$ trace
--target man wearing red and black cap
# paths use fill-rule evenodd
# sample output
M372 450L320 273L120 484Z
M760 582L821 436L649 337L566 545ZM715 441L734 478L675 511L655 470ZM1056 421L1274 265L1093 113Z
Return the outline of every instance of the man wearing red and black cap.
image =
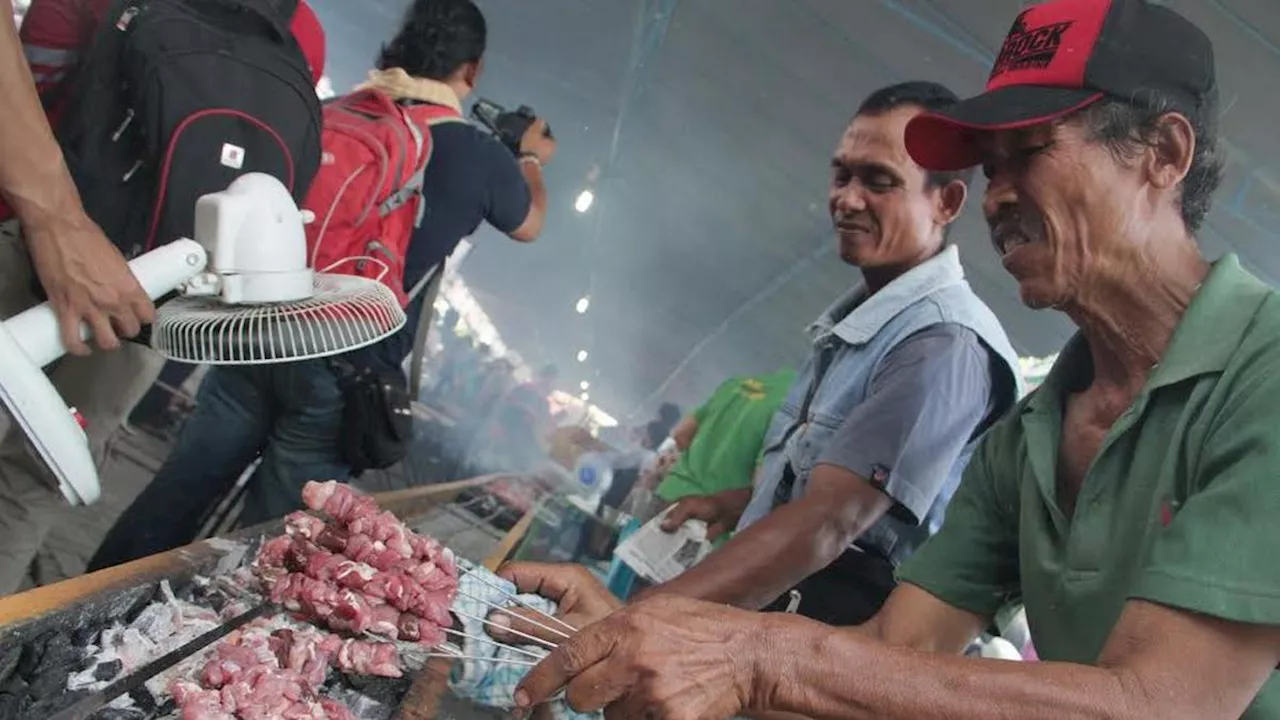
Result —
M1079 328L1043 385L993 428L976 451L940 531L900 569L900 584L878 615L855 631L834 630L791 615L759 615L675 597L653 597L587 625L529 673L516 696L520 704L541 702L563 685L575 709L610 708L610 717L714 718L779 711L815 718L1280 718L1280 572L1275 561L1275 522L1280 506L1280 296L1227 256L1210 264L1194 241L1223 170L1215 155L1216 92L1212 45L1201 31L1171 10L1141 0L1058 0L1029 7L1013 24L984 95L912 120L905 139L915 162L938 172L981 164L990 180L983 205L996 247L1028 306L1065 312ZM1022 601L1042 663L955 658L1003 605ZM560 610L590 621L613 608L580 576L545 577L540 592L560 598Z

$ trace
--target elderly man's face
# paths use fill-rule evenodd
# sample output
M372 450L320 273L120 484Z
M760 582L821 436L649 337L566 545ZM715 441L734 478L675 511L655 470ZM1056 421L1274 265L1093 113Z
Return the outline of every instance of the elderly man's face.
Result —
M1018 281L1023 302L1033 308L1064 307L1079 299L1090 288L1089 278L1135 271L1142 261L1135 248L1124 244L1126 224L1135 221L1143 190L1141 171L1120 164L1107 148L1089 138L1081 122L1070 120L1023 129L993 133L982 141L984 173L990 181L982 204L995 247L1007 271Z
M944 189L929 186L926 173L908 156L904 142L905 127L909 120L921 112L920 108L905 106L883 114L857 116L845 132L833 156L828 208L838 235L840 256L847 262L862 269L910 267L936 254L941 243L939 229L959 214L965 200L965 187L958 181Z

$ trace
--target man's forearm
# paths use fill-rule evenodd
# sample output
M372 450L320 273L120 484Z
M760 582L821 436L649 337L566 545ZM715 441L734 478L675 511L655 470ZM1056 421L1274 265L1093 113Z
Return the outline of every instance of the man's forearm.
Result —
M738 534L696 566L672 580L649 590L644 594L674 594L756 610L765 606L804 578L825 567L837 558L853 539L873 523L873 519L859 527L839 522L816 504L799 502L784 505Z
M671 432L670 436L675 440L678 447L681 452L687 450L692 443L699 427L696 416L690 415L682 419Z
M520 165L521 172L530 192L530 209L527 223L531 222L530 232L535 237L540 234L543 227L548 201L543 174L543 167L540 162L535 162L531 160L521 160Z
M1139 706L1127 691L1128 686L1117 672L1095 667L1061 663L1029 663L976 659L919 652L887 646L851 629L836 630L803 618L774 614L762 619L766 626L758 645L757 680L752 690L752 710L785 712L829 720L950 720L1007 718L1021 720L1043 718L1056 720L1154 717L1151 706Z
M79 197L66 166L59 146L50 128L30 73L13 20L11 0L5 0L0 8L4 15L0 36L0 91L6 99L6 116L4 132L0 134L0 193L24 222L31 223L58 217L70 211L79 212Z

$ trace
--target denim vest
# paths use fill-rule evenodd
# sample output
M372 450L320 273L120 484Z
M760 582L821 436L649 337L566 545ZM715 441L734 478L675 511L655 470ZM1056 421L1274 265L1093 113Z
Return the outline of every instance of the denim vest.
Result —
M752 499L739 524L740 530L759 520L780 504L803 495L812 468L851 409L864 400L883 358L904 339L927 327L941 323L961 324L975 333L993 355L1003 360L1003 377L991 377L992 388L1006 404L995 411L1002 413L1016 400L1020 386L1017 356L995 315L974 293L964 277L956 246L951 246L935 257L909 271L867 299L864 286L844 296L808 329L813 339L813 353L802 366L785 402L774 416L764 442L764 451ZM947 483L918 527L886 515L854 541L857 548L877 552L898 565L941 526L943 515L977 440L970 440L952 466Z

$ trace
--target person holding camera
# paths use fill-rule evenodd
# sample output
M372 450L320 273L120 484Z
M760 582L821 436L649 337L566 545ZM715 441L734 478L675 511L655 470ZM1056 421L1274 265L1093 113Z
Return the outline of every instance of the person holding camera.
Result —
M244 527L282 516L301 506L301 488L306 481L321 478L347 479L354 472L341 450L345 403L341 380L328 363L318 361L238 368L214 368L200 387L196 410L186 424L173 452L151 483L112 528L88 567L94 571L180 546L194 540L206 510L230 492L247 466L260 456L262 461L249 481L241 523ZM505 131L515 123L500 122L493 133L461 120L461 103L474 90L483 68L488 24L472 0L414 0L397 34L383 48L364 88L378 89L405 106L426 103L446 106L456 112L460 120L431 126L432 154L424 174L424 217L410 240L405 259L404 288L414 288L484 221L518 242L531 242L541 234L548 201L541 170L557 150L544 120L532 118L518 138ZM398 373L411 349L425 302L420 295L407 306L408 321L400 332L372 346L342 356L351 366Z

